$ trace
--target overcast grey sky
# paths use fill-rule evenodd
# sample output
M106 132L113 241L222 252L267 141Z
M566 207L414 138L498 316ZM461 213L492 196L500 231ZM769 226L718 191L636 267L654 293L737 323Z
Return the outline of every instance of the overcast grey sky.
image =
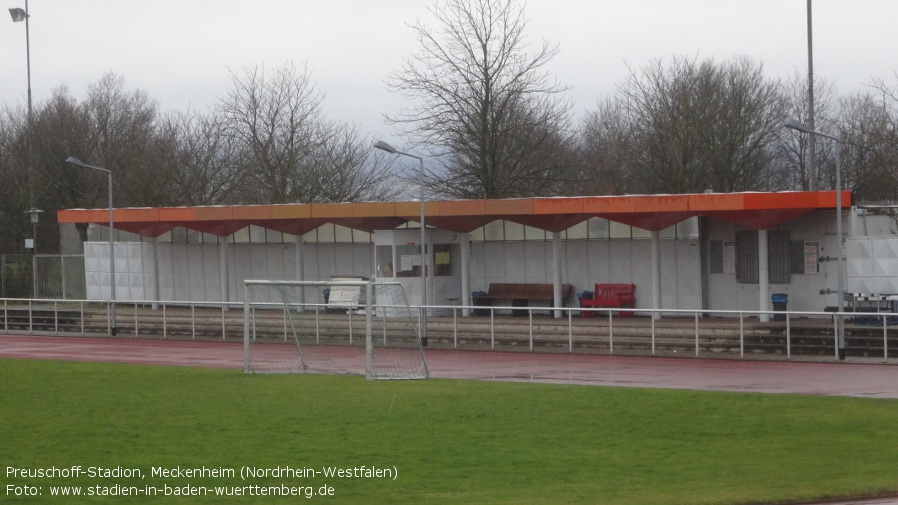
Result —
M382 79L418 47L408 23L431 19L426 8L433 0L152 0L29 0L33 99L46 99L54 87L65 84L77 98L83 96L87 85L110 71L123 76L129 89L142 88L166 110L207 109L229 88L229 71L260 64L272 69L290 61L308 64L318 89L326 95L324 106L330 117L353 122L387 140L395 138L381 116L399 110L403 98L385 91ZM654 59L680 55L725 59L742 54L764 64L768 76L782 78L807 71L806 0L531 0L527 3L528 37L535 44L543 39L560 44L560 53L549 70L570 87L576 113L595 108L596 101L609 96L627 75L627 64L637 69ZM814 74L833 80L842 94L860 91L875 75L898 85L894 31L898 12L897 0L818 0L814 2ZM24 7L24 0L6 0L0 25L0 104L24 104L27 90L25 23L13 23L5 11L9 7Z

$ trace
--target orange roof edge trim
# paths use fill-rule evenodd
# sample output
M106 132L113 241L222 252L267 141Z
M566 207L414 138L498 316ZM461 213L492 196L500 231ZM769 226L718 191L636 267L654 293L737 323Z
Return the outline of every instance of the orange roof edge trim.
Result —
M433 200L424 202L425 214L432 218L441 218L447 223L457 219L468 220L468 224L457 223L459 228L467 229L475 221L486 222L498 219L519 220L540 216L540 222L565 223L572 216L616 215L625 220L651 214L691 215L718 215L722 212L760 212L765 213L797 210L834 209L837 193L832 190L810 192L763 192L563 197L495 200ZM206 222L240 221L243 225L263 223L316 220L336 222L347 220L369 224L391 218L417 221L421 205L419 201L377 202L178 207L138 208L120 208L114 210L114 221L131 224L130 229L155 229L154 223L164 223L168 226L197 227ZM57 212L58 223L94 223L108 226L108 209L64 209ZM842 208L849 207L853 204L850 191L842 190ZM304 226L290 224L291 228Z

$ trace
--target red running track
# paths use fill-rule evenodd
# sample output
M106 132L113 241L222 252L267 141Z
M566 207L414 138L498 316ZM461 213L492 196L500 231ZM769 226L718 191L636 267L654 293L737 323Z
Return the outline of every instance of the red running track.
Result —
M427 363L432 377L446 378L608 386L798 394L887 398L898 398L898 366L880 364L690 359L476 351L426 350ZM157 365L213 367L241 370L243 366L243 343L63 337L0 336L0 357L147 364Z

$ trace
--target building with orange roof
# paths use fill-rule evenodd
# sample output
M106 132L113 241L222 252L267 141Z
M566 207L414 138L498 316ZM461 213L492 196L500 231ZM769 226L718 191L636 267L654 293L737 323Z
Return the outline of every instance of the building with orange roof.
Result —
M834 287L834 267L827 259L834 257L838 242L832 226L836 209L836 191L572 197L425 202L428 243L428 305L441 306L453 299L471 307L471 291L487 291L491 282L571 284L575 292L587 290L597 283L634 283L637 288L637 309L674 310L769 310L771 290L789 294L790 309L819 311L838 302L829 294L819 294ZM243 280L256 278L326 280L335 275L388 276L405 284L411 304L421 303L415 280L420 202L383 202L113 209L114 229L132 234L116 241L115 281L118 300L153 301L241 301ZM84 247L88 299L109 298L109 243L90 241ZM58 211L58 223L89 223L98 227L108 226L108 209L72 209ZM556 288L555 307L576 306L575 298L561 299ZM842 192L842 213L851 207L851 194Z

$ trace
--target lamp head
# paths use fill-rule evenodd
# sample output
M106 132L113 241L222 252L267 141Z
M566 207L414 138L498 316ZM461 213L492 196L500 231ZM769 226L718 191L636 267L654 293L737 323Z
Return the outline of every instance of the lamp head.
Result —
M30 17L24 9L20 8L10 8L9 11L12 18L13 22L20 22L25 20Z
M374 147L378 149L383 150L392 154L396 154L398 152L394 147L387 143L383 141L377 141L374 145Z
M69 156L65 161L67 163L73 164L77 166L88 168L88 166L80 160L74 157Z
M796 130L805 133L814 133L811 129L801 122L794 118L789 118L784 122L784 126L787 128Z

